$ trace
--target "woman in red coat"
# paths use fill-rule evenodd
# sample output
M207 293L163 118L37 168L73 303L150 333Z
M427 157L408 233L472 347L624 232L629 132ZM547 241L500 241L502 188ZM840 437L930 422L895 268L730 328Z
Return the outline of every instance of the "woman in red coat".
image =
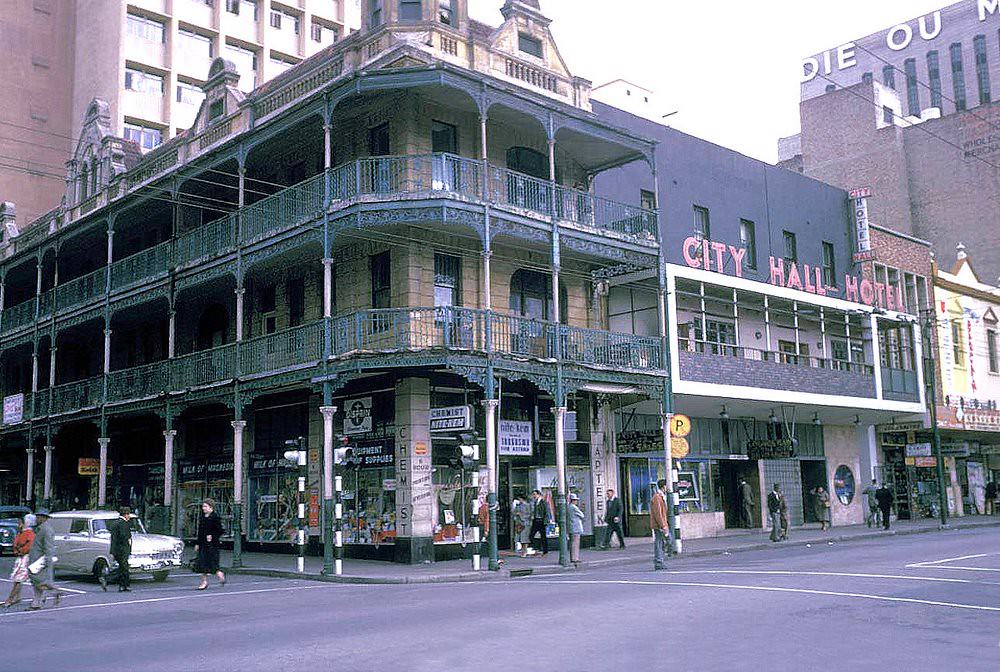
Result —
M13 544L13 552L16 557L10 577L13 586L7 598L1 605L5 608L12 607L21 601L20 597L21 587L24 582L29 580L28 563L28 554L34 542L34 532L32 527L35 523L33 514L27 514L19 524L18 531Z

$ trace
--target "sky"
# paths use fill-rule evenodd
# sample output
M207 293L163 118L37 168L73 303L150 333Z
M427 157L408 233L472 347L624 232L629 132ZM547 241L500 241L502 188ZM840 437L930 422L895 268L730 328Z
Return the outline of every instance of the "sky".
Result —
M557 44L573 75L589 78L595 86L620 77L654 91L667 112L679 111L669 119L670 126L770 163L777 161L777 138L798 133L799 80L803 58L950 5L955 0L840 0L823 4L799 0L540 0L543 13L553 20L551 28ZM499 12L503 0L470 0L471 17L496 26L503 20Z

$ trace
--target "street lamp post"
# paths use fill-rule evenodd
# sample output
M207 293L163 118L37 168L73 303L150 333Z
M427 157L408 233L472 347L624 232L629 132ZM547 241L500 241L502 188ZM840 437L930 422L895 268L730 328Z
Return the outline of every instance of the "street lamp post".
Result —
M306 514L307 453L306 439L302 436L297 439L285 441L286 449L284 454L285 460L295 460L298 468L297 489L297 544L298 548L297 569L298 573L304 573L305 554L308 535L308 518Z
M941 438L936 409L937 399L937 392L935 358L931 353L935 345L931 325L936 325L936 317L933 309L922 310L921 329L925 343L924 352L924 371L925 379L929 379L930 397L928 405L932 430L932 438L938 483L940 522L942 526L946 526L948 518L948 506L945 488L945 478L941 445Z

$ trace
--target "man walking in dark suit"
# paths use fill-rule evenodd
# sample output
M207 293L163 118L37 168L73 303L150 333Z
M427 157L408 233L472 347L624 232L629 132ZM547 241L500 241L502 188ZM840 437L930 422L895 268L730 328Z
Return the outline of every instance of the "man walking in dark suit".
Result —
M782 540L781 517L781 508L783 497L781 493L780 484L775 483L773 489L767 496L767 506L772 528L770 536L771 542L776 542Z
M892 492L884 483L876 490L875 497L882 515L883 527L886 530L890 529L890 515L894 497Z
M110 534L110 552L118 565L115 573L120 592L130 592L130 576L129 559L131 552L131 527L129 521L131 510L127 507L121 507L119 518L109 523L108 527ZM100 577L102 589L107 590L107 579Z
M622 524L623 508L620 498L616 496L614 490L609 488L607 492L606 517L606 533L603 548L608 549L611 543L613 534L617 534L620 549L625 549L625 544Z
M540 491L536 489L532 492L533 501L531 526L529 536L529 543L533 544L536 533L541 534L540 544L543 556L548 553L548 548L546 528L549 517L549 512L547 504Z

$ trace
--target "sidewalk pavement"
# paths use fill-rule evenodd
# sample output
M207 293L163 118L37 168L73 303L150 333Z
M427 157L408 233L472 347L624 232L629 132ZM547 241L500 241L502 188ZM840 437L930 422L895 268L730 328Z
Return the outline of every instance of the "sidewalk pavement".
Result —
M305 573L296 572L297 558L295 554L242 553L243 567L237 569L231 568L231 552L223 550L220 560L225 571L241 574L349 583L376 584L439 583L495 580L529 575L552 574L573 571L573 567L563 567L558 564L558 546L550 542L550 554L523 558L502 551L502 569L497 572L486 571L487 557L482 557L482 571L473 571L471 559L454 560L417 565L405 565L382 561L344 559L342 576L327 576L322 574L323 558L313 556L305 557ZM769 540L769 531L765 529L728 531L724 536L683 541L682 557L700 557L794 546L802 546L816 543L857 541L895 535L917 534L941 531L939 521L935 519L921 519L913 521L894 521L889 532L863 525L836 527L824 532L816 524L792 528L787 541L774 543ZM580 568L595 568L629 564L652 563L652 538L627 538L627 549L621 550L582 549ZM973 516L950 520L946 530L968 529L1000 525L1000 516Z

